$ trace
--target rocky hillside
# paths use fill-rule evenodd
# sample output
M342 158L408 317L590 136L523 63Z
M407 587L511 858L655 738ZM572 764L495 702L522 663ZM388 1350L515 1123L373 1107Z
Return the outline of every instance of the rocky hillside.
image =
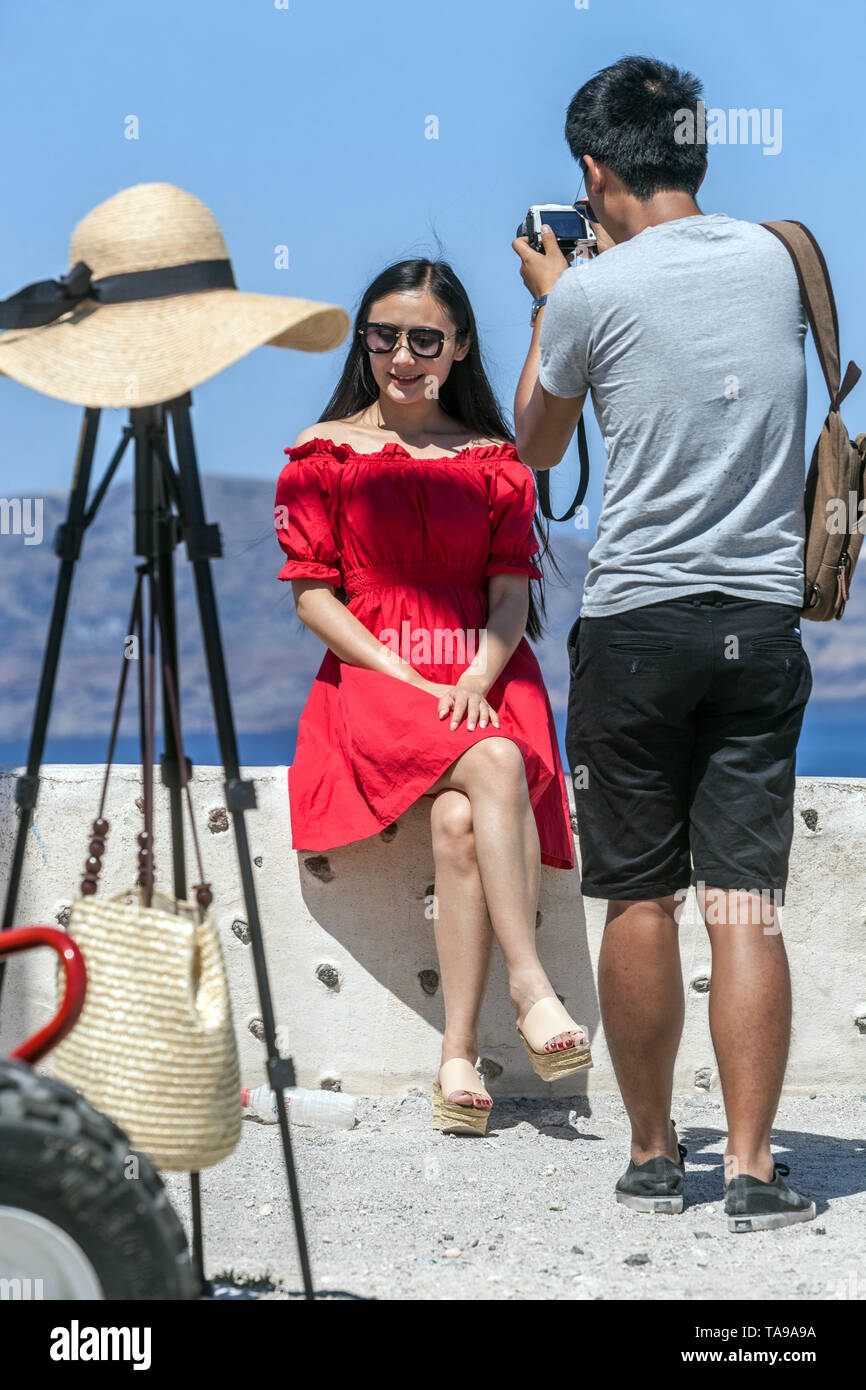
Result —
M298 623L289 586L276 580L282 558L272 530L274 482L213 476L204 480L208 519L220 523L225 557L213 565L238 730L251 733L294 727L321 657L321 644ZM83 558L75 578L50 732L64 737L108 733L134 581L132 546L132 491L129 481L112 486L85 541ZM46 637L57 564L53 551L54 531L66 514L66 497L51 496L44 499L42 544L27 546L20 535L0 534L0 739L25 738L31 722L42 647ZM855 577L855 597L843 623L802 625L815 676L814 701L866 699L866 572ZM578 609L589 544L567 525L554 527L557 557L569 583L548 584L549 633L536 648L555 711L564 709L567 694L566 633ZM185 729L192 733L212 727L190 572L184 548L177 551L179 629ZM128 690L123 733L135 735L133 690Z

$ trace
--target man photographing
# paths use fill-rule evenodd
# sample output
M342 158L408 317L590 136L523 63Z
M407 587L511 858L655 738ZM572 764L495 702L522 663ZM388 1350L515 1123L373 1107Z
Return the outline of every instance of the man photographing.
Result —
M683 110L695 111L702 89L693 76L651 59L630 56L598 73L575 94L568 109L565 139L582 168L602 254L571 269L550 232L541 254L517 238L522 278L533 295L533 338L514 401L517 447L526 465L544 471L562 460L590 390L608 456L602 508L579 615L569 635L570 685L566 748L575 789L583 894L609 901L598 972L603 1027L632 1129L631 1161L616 1186L616 1199L639 1211L682 1211L685 1157L670 1116L674 1066L685 1015L677 921L689 883L694 885L711 944L710 1026L727 1115L725 1208L732 1231L762 1229L814 1218L815 1203L785 1185L786 1165L774 1163L769 1143L787 1061L791 1020L790 977L776 909L783 904L792 836L796 748L813 678L799 632L804 584L805 318L794 268L785 248L765 228L718 213L704 215L695 200L706 171L706 145L681 140Z

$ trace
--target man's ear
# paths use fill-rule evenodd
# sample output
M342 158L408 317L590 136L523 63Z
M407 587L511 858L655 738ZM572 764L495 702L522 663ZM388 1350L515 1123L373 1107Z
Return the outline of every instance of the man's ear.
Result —
M708 162L705 157L703 169L695 191L697 192L700 188L705 178L707 171L708 166Z
M587 193L597 194L602 191L604 184L604 176L602 167L593 157L584 155L581 162L584 172Z

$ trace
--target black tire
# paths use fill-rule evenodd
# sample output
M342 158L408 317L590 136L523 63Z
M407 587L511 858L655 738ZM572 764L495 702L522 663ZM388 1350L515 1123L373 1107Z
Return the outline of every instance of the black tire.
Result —
M144 1154L136 1153L137 1177L127 1177L132 1147L122 1130L69 1087L37 1073L21 1062L0 1059L0 1206L16 1207L35 1213L63 1229L92 1264L107 1300L187 1300L199 1297L182 1224L167 1198L162 1179Z

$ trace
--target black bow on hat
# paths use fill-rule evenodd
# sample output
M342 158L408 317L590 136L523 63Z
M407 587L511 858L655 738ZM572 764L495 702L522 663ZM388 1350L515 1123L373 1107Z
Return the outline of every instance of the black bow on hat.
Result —
M111 304L199 292L215 289L237 289L230 259L194 262L156 269L118 274L93 280L90 267L79 261L67 274L56 279L35 282L0 303L0 329L27 329L52 323L87 299L95 300L99 304Z

